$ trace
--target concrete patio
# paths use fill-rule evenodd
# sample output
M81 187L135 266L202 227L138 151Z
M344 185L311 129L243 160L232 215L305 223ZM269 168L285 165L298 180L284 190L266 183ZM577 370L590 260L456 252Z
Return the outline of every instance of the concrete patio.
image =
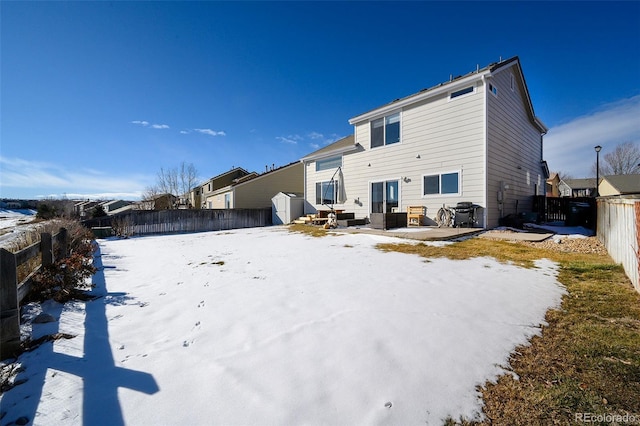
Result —
M332 230L333 232L356 233L362 233L394 237L424 241L444 241L453 240L464 237L479 236L483 238L537 242L543 241L552 236L554 232L507 232L496 230L487 230L480 228L452 227L431 227L427 226L400 228L385 230L371 228L364 226L362 227L341 227Z

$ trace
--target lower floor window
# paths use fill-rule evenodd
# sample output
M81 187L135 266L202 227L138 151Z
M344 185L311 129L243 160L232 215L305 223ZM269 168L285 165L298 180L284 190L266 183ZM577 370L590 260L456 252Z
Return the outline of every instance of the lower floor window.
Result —
M319 182L316 183L316 204L320 205L323 204L337 204L337 182L332 180L333 181Z
M426 175L423 176L423 196L428 195L435 195L458 194L460 193L460 172L452 172L450 173L446 173Z

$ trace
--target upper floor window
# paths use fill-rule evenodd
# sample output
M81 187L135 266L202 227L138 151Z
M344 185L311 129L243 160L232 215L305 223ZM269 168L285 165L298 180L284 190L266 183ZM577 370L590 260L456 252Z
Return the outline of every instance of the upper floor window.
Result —
M317 160L315 164L316 164L316 171L319 171L331 169L335 169L342 166L342 156L337 156L328 158L325 159Z
M371 148L392 144L400 142L400 112L378 119L371 121Z
M450 99L453 99L474 92L474 86L470 86L453 92L451 92L450 97Z
M493 95L497 97L498 95L498 90L496 86L491 83L489 83L489 90Z

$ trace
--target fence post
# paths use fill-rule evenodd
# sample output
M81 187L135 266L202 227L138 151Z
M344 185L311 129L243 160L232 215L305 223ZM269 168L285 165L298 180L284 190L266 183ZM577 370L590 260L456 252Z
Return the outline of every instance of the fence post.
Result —
M59 245L59 258L62 259L66 258L68 255L68 232L66 228L62 227L61 227L59 231L59 235L58 239Z
M53 252L52 235L49 233L41 233L41 242L40 244L42 260L42 266L45 267L53 264L54 260Z
M19 307L17 289L17 267L15 255L3 248L0 251L0 360L6 359L17 354L20 347L20 330Z

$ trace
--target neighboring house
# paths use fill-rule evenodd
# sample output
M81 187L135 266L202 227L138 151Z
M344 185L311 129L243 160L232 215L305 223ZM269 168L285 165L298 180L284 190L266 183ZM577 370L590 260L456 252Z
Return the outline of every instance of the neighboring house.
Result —
M127 205L117 209L111 210L109 211L108 215L115 215L128 211L135 210L136 205L134 203Z
M173 209L176 205L178 199L175 195L171 194L161 194L156 196L149 200L142 201L136 204L134 209L139 210L162 210Z
M480 207L478 225L482 227L495 227L503 216L532 209L533 196L545 194L548 169L543 159L543 136L548 130L535 115L518 57L514 57L387 104L348 120L354 127L354 136L343 139L304 157L306 213L327 209L332 204L336 210L355 213L356 218L370 217L370 213L405 212L409 206L426 206L426 223L432 224L438 209L444 205L454 207L460 202L470 202ZM339 166L342 173L335 174Z
M220 189L228 186L238 179L251 174L258 175L254 173L250 173L242 168L233 168L229 171L223 173L211 178L191 191L189 195L189 201L194 208L215 208L206 200L212 200L212 195Z
M551 173L550 177L546 181L546 197L559 197L560 195L559 187L560 179L558 173Z
M94 210L97 205L102 203L99 201L92 201L86 200L88 201L81 201L74 204L74 213L82 220L86 219L91 218Z
M595 197L596 182L596 178L586 178L584 179L566 179L560 180L559 186L560 197L569 197L573 198L580 197Z
M599 195L604 196L625 195L640 194L640 174L630 174L628 175L611 175L602 177L599 187Z
M205 200L208 208L221 209L244 208L264 208L271 207L273 197L280 192L303 192L304 184L303 165L297 161L287 165L269 170L261 174L251 173L236 179L228 185L213 192Z
M122 211L123 208L131 205L132 203L131 201L119 200L112 200L101 203L105 212L109 215L113 214L117 211Z

